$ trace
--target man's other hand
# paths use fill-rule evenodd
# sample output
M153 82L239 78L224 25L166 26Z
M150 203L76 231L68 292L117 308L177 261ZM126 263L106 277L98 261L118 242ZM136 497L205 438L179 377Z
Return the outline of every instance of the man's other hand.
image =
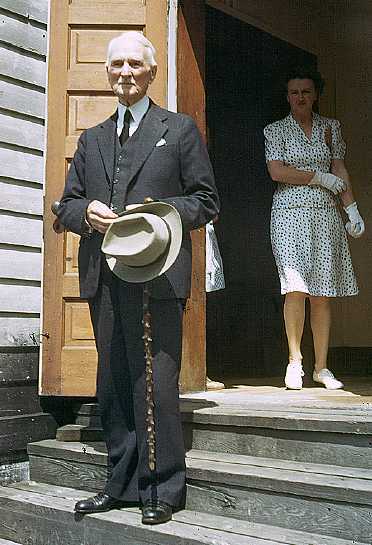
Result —
M58 234L62 233L65 229L64 225L62 224L58 218L57 217L54 221L52 226L55 233Z
M93 200L88 206L86 212L86 220L89 225L94 229L103 234L106 232L113 219L117 218L119 216L111 210L107 205L97 200Z

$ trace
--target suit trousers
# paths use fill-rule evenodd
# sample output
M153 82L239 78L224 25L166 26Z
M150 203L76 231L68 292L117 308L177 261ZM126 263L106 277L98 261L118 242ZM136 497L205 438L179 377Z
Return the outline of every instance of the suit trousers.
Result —
M102 259L100 283L96 296L89 300L89 304L98 354L97 395L105 441L108 452L108 476L105 493L120 500L132 502L143 502L154 497L154 492L159 499L175 507L183 507L185 495L185 453L179 407L179 395L178 384L181 360L183 300L175 299L158 300L150 297L150 307L152 327L152 338L155 430L156 436L156 473L149 471L146 416L146 384L143 333L143 284L129 284L116 277L108 268L106 260Z

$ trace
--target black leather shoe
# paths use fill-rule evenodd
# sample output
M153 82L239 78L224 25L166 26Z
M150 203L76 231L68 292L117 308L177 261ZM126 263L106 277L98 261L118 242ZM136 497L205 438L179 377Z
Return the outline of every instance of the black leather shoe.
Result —
M142 524L159 524L164 523L172 519L172 507L168 504L159 500L152 501L148 499L142 507Z
M104 493L100 493L95 496L82 500L78 501L75 505L75 512L87 514L90 513L94 513L105 512L115 508L119 508L122 504L122 502Z

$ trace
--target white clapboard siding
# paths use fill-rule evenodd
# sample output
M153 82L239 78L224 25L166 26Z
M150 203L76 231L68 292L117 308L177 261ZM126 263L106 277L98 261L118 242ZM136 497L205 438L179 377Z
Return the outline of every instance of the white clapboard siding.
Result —
M40 325L40 320L36 317L29 317L25 318L17 317L0 317L0 346L28 346L33 345L33 343L30 336L34 335L37 341L39 341Z
M29 313L34 314L40 313L41 303L41 287L32 285L8 284L0 282L0 301L2 312L17 313Z
M9 247L11 248L0 248L0 278L5 279L30 280L37 281L41 281L42 259L41 253L33 251L16 249Z
M13 51L5 48L1 51L0 58L0 74L5 76L36 85L40 87L45 87L46 76L45 63L42 59L37 59L25 56L24 54L18 51Z
M0 0L0 8L2 8L22 16L27 19L30 19L42 23L46 24L48 17L48 0Z
M14 117L0 113L0 141L6 143L33 149L43 150L44 146L44 126L38 123L31 121Z
M44 160L42 156L11 149L1 148L0 144L0 175L5 178L12 178L16 180L22 180L42 183L44 166Z
M33 337L38 343L40 325L42 261L41 249L43 224L42 219L43 204L44 148L44 131L46 69L48 0L0 0L0 22L2 49L0 55L0 347L33 346Z
M43 119L45 115L45 93L38 89L34 90L29 88L20 86L16 83L11 83L8 81L2 81L0 75L0 108Z
M29 23L27 19L23 20L2 14L0 15L1 33L1 40L5 43L45 57L47 48L47 33L45 28L40 28Z
M18 216L14 216L0 213L0 244L6 244L24 246L28 246L40 249L42 240L42 218L25 218ZM0 302L0 313L1 311L1 304Z
M43 197L40 188L28 187L26 185L6 183L0 179L0 208L6 211L21 212L27 214L31 214L42 215L42 208L43 203L42 198Z

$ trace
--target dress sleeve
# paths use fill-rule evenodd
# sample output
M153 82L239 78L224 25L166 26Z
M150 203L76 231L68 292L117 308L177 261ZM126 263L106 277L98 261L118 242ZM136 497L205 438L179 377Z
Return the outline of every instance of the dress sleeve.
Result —
M285 159L285 148L283 135L281 129L276 124L267 125L264 129L265 143L265 151L266 161L275 161L273 160L284 161Z
M332 147L331 151L332 155L332 159L339 159L343 160L345 156L346 148L346 144L342 136L340 122L337 120L332 120L331 127L332 143Z

